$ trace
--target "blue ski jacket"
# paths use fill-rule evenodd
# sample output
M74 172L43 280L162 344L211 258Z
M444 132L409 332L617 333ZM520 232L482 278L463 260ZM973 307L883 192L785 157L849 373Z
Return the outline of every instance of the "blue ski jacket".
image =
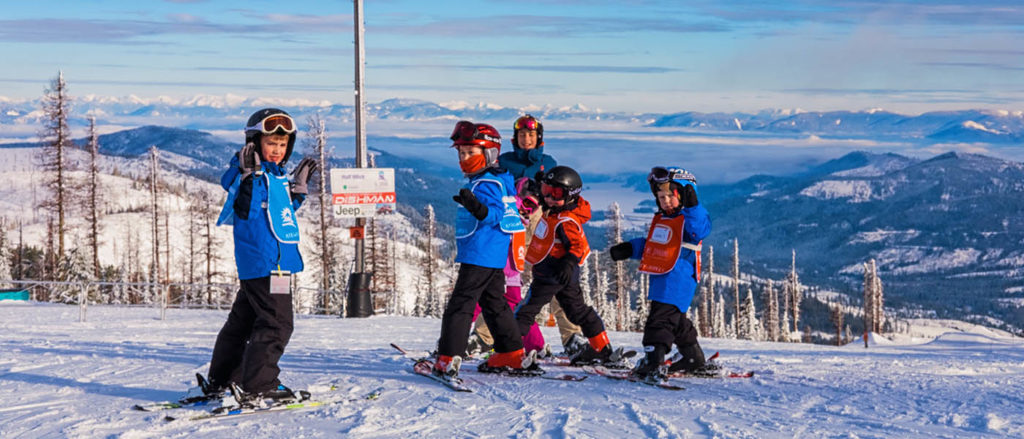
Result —
M688 248L682 248L677 262L672 271L659 275L650 275L649 300L674 305L683 313L687 312L693 300L697 288L696 269L696 253ZM687 208L683 208L674 215L665 215L666 219L683 215L685 219L683 230L683 240L688 243L697 244L711 232L711 220L709 214L702 204ZM629 241L633 249L632 259L640 259L646 242L646 238L637 238Z
M293 273L302 272L304 265L297 244L280 243L274 236L267 211L269 200L267 180L252 174L240 182L237 195L233 204L233 232L235 261L239 280L246 280L269 276L273 270L283 270ZM229 190L239 176L238 159L234 155L226 172L222 175L221 184L224 189ZM284 170L275 163L262 162L263 172L278 176L286 175ZM297 210L305 200L305 196L300 194L292 194L292 209Z
M526 150L515 146L513 151L501 154L498 159L499 166L507 170L512 176L514 181L524 177L533 178L537 172L549 170L557 166L557 162L549 155L543 153L544 147L540 146L530 150Z
M471 177L464 187L470 189L476 197L488 210L486 217L478 221L462 206L458 204L456 239L457 249L456 262L466 263L489 268L503 269L507 261L511 239L511 234L501 229L501 222L507 210L503 198L514 196L514 185L511 174L491 167L486 171ZM467 228L466 224L473 224Z

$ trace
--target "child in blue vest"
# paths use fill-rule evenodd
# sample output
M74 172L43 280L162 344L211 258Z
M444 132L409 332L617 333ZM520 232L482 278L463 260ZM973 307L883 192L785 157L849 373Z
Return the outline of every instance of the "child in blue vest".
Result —
M655 167L648 176L651 190L657 201L659 209L652 222L646 238L638 238L611 246L610 257L616 261L632 258L641 260L639 271L650 273L650 312L645 324L642 342L646 354L633 371L641 378L654 381L664 379L667 373L663 363L666 355L673 344L677 346L681 359L672 364L669 370L697 373L709 368L698 342L696 328L685 314L694 298L699 276L699 261L700 243L711 231L711 222L708 211L698 202L695 177L684 169Z
M218 334L214 348L207 382L200 381L201 390L208 395L221 393L232 383L238 384L245 393L242 397L257 406L267 399L282 401L301 397L280 383L278 362L293 332L293 315L290 276L303 270L303 262L298 248L299 234L295 213L308 193L308 183L318 168L317 161L307 157L300 162L289 179L284 170L293 149L296 137L296 123L284 110L266 108L255 113L249 118L245 132L246 145L231 161L220 182L229 194L217 224L233 225L234 253L240 287L227 320Z
M478 367L481 372L510 373L541 373L533 357L525 355L519 329L505 298L505 268L508 260L512 234L524 230L516 205L514 182L509 174L496 165L500 147L500 135L492 125L460 121L456 125L451 137L453 147L458 148L460 166L468 181L453 198L458 204L455 232L457 248L456 262L461 263L453 291L443 314L441 332L433 374L443 379L456 381L462 355L466 350L475 305L479 302L483 317L494 338L494 354Z

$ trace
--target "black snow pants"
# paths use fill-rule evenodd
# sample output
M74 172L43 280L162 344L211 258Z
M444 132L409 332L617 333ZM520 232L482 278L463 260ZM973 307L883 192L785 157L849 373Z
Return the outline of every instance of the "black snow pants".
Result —
M576 267L567 284L559 283L556 276L561 262L551 256L533 266L533 278L526 297L520 303L515 312L515 317L520 331L525 334L534 323L536 316L545 305L554 297L562 308L568 320L581 328L583 335L589 338L596 336L605 331L605 327L600 317L592 307L587 305L583 297L579 282L580 268Z
M670 351L674 342L681 352L686 348L697 344L697 331L690 319L674 305L655 301L651 301L649 314L645 324L642 342L643 346L661 346L665 348L664 352Z
M270 294L270 276L240 281L240 287L226 322L218 334L214 348L208 377L212 386L222 386L235 381L244 391L256 393L272 390L280 384L278 377L280 370L278 363L293 332L293 311L291 294Z
M475 307L478 302L481 308L481 313L494 338L494 348L497 353L513 352L523 348L522 340L511 311L504 297L505 289L505 279L503 269L488 268L471 264L461 263L453 291L447 303L442 319L441 333L438 348L438 354L450 356L465 355Z

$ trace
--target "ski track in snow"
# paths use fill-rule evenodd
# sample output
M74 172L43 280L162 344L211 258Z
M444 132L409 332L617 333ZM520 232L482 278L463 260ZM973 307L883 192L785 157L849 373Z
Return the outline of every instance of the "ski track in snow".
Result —
M475 393L456 393L411 371L412 362L387 346L391 341L414 353L433 349L441 322L435 319L381 316L364 319L342 319L326 316L298 316L292 340L281 362L283 382L295 388L314 388L333 383L339 389L329 394L356 398L380 386L385 390L377 401L358 400L305 410L208 421L162 421L166 413L130 411L131 404L176 399L193 383L195 373L206 373L215 336L228 312L170 309L164 322L155 308L91 306L88 322L79 323L77 306L0 302L0 437L151 438L292 437L313 438L342 437L396 438L419 437L615 438L624 437L687 438L857 438L880 437L923 438L999 438L1024 436L1024 340L953 331L924 344L838 347L712 339L701 339L707 354L720 350L726 368L757 371L752 379L678 379L686 390L671 391L594 376L580 383L480 374L475 369L479 361L466 361L462 374ZM639 349L641 333L610 333L613 343ZM567 367L545 366L551 372L583 373ZM541 328L548 340L558 340L556 328Z

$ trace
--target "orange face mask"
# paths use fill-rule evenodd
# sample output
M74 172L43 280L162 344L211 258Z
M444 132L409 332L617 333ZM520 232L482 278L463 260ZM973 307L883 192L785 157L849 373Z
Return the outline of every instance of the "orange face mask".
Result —
M483 154L476 154L469 157L468 159L460 161L460 167L462 171L466 174L474 174L484 169L486 165L486 160Z

